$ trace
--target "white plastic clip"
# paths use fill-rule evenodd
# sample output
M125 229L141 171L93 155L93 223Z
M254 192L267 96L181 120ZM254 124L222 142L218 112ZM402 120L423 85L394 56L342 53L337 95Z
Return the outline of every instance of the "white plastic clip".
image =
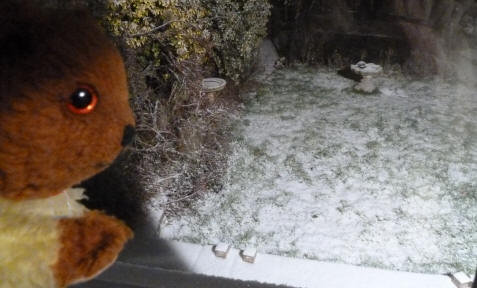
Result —
M458 272L450 275L453 283L459 288L471 288L472 284L472 279L467 275L463 272Z
M246 248L245 250L241 251L241 256L243 261L250 263L254 263L257 255L257 250L254 248Z
M226 258L228 253L230 249L230 247L228 244L224 243L218 243L218 244L214 246L213 250L215 254L216 257L225 258Z

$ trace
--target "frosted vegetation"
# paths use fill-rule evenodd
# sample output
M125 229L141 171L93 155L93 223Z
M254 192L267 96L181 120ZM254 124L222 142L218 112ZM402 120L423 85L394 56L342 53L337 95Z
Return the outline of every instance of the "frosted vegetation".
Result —
M436 80L414 81L393 77L380 77L380 92L373 95L356 94L351 88L354 83L331 72L300 67L296 69L275 72L259 91L245 96L248 100L241 117L236 120L235 138L223 189L220 193L211 193L195 203L180 217L168 219L161 232L164 237L199 243L227 242L238 248L254 245L261 252L397 270L432 273L444 273L463 270L472 275L477 257L477 98L475 89L456 83L449 83Z

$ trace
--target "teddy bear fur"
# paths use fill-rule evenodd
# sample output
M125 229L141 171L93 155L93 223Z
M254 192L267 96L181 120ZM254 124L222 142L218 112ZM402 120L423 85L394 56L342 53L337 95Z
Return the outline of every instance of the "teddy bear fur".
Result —
M0 6L0 113L0 287L64 287L93 277L102 271L114 261L128 239L132 237L132 231L120 221L99 211L88 210L76 201L82 198L82 190L69 188L106 168L121 151L125 127L135 125L129 102L125 69L119 52L94 20L85 11L61 11L42 8L12 0L2 0ZM81 115L73 113L68 108L70 96L78 87L84 85L90 87L98 95L98 103L91 113Z

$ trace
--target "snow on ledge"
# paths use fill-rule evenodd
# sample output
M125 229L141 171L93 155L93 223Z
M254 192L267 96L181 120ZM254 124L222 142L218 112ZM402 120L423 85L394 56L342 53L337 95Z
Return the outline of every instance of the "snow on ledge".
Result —
M240 256L240 250L231 248L226 258L216 257L213 251L213 245L204 246L174 241L170 241L171 248L175 250L176 254L193 273L250 281L297 287L314 287L339 288L343 287L364 288L456 288L449 276L390 271L342 264L326 263L312 260L291 258L258 253L253 264L245 262Z

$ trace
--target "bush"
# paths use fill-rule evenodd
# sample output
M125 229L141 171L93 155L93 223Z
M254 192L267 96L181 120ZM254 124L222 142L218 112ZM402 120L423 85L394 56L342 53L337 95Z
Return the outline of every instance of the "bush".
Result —
M212 37L214 45L214 59L220 73L232 79L237 82L247 76L249 72L256 55L256 49L267 32L267 24L270 13L271 5L265 0L203 0L202 2L205 8L209 11L208 18L209 29L212 33Z
M267 0L191 0L187 1L173 0L112 0L106 2L107 13L104 19L106 25L112 33L122 38L130 47L141 51L140 55L143 63L158 66L162 64L170 65L168 59L172 57L179 61L192 61L203 65L207 63L214 64L220 74L237 82L245 77L254 58L256 49L260 41L266 34L266 28L271 6ZM164 73L163 77L170 77L170 73Z
M225 168L227 144L230 133L230 103L213 104L200 94L201 80L205 77L219 75L232 79L237 83L247 75L260 39L264 37L270 8L267 0L187 0L94 0L102 3L102 18L105 26L118 40L123 49L129 74L133 106L137 119L138 136L135 144L137 161L135 169L147 191L151 191L151 202L163 207L170 213L177 213L191 201L206 191L217 191L221 185L221 176Z
M207 12L203 9L198 1L191 0L184 4L180 1L160 0L116 0L106 2L107 13L104 18L104 22L111 32L116 35L121 37L131 48L140 49L143 53L145 64L160 64L161 57L169 57L170 52L180 60L204 60L204 56L207 48L204 44L209 37L203 20Z

